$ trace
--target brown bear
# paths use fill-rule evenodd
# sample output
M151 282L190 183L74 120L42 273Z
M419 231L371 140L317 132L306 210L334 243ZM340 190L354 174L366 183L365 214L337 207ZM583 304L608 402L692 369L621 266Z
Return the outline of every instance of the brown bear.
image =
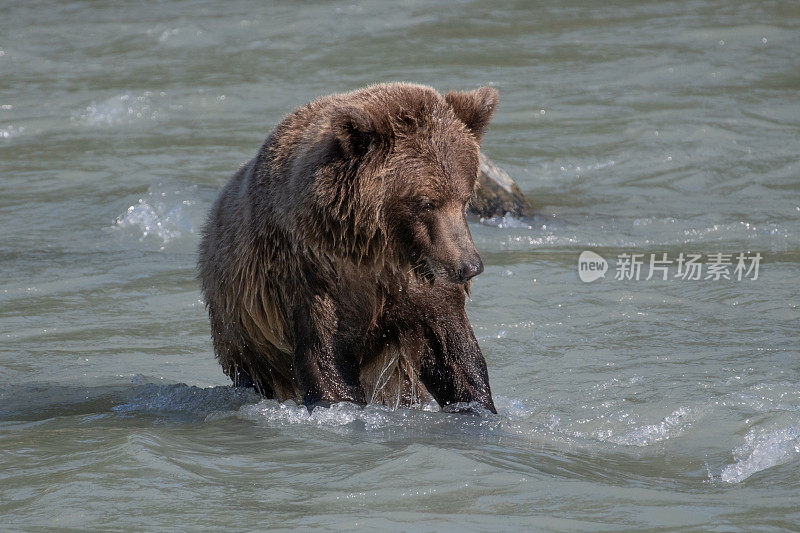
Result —
M256 156L231 177L210 211L199 249L199 275L211 322L214 350L225 372L237 386L252 386L265 397L303 402L310 406L342 401L404 405L418 404L432 396L443 408L459 409L471 401L495 413L485 361L464 310L470 279L484 269L471 237L464 212L474 192L479 164L479 142L498 102L497 90L486 86L470 92L451 92L443 97L430 87L405 83L377 84L352 92L322 97L293 111L271 132Z

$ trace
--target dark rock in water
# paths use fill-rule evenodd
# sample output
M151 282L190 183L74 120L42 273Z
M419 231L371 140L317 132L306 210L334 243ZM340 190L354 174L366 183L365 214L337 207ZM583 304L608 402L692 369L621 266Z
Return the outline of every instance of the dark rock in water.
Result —
M480 168L478 180L479 186L476 193L476 197L470 204L469 213L488 218L494 216L504 216L507 212L518 217L532 214L532 208L522 193L519 187L511 177L481 152L479 154Z

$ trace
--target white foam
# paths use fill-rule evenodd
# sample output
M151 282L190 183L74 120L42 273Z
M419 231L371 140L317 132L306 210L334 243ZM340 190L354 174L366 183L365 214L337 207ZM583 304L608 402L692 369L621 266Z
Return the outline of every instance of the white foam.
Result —
M752 428L745 436L745 442L732 451L735 462L723 468L719 477L721 481L728 483L740 483L757 472L798 459L800 455L800 430L793 424L788 426L776 429Z
M167 110L173 110L182 109L182 106L170 105L165 92L156 93L151 91L146 91L138 95L127 93L107 99L101 102L93 102L80 111L73 113L72 119L86 125L113 125L133 123L139 121L156 121L165 117Z
M20 134L24 131L25 127L17 127L11 124L3 128L0 128L0 139L9 139L16 136Z
M258 404L245 406L239 410L239 415L247 419L276 423L280 425L310 424L315 426L334 427L344 426L361 419L367 426L382 427L388 423L388 412L381 412L382 408L378 406L368 406L362 409L351 403L336 403L329 408L319 407L310 412L305 406L289 401L282 403L266 400Z
M629 446L638 446L643 447L678 436L691 427L696 420L698 414L696 410L688 407L680 407L655 424L647 424L636 428L621 435L612 435L608 437L608 441L617 444Z
M410 419L414 419L416 415L423 415L438 410L438 406L433 401L419 409L393 409L386 406L375 404L369 404L363 407L347 402L336 403L328 407L317 407L310 411L303 405L299 405L292 401L280 403L274 400L264 400L257 404L243 406L239 409L238 416L250 420L265 422L269 425L287 426L296 425L309 425L328 428L337 428L350 425L355 422L362 422L366 430L390 427L402 427L408 425Z
M199 210L192 208L197 194L197 186L181 189L149 188L146 194L128 207L124 213L116 218L115 223L118 228L134 229L139 235L139 240L143 241L149 237L153 237L165 244L177 238L186 233L191 234L195 233L201 218Z
M509 211L503 217L497 216L489 218L480 217L480 223L489 226L500 228L517 228L530 230L533 227L521 219L513 216Z
M440 412L437 403L431 402L421 408L393 408L375 404L360 406L345 402L326 407L317 407L313 411L292 401L280 402L262 399L253 390L228 387L200 388L183 384L164 385L144 384L134 398L111 409L121 415L168 415L208 421L232 416L273 427L313 427L338 433L357 431L375 431L374 436L384 435L387 430L392 435L426 433L442 431L446 434L464 433L483 438L492 439L514 437L553 443L559 446L601 444L644 447L681 435L699 419L699 410L681 406L655 424L646 424L620 435L595 433L590 435L565 430L558 416L551 414L543 420L536 420L538 409L513 398L495 397L500 416L472 416ZM800 458L800 432L793 423L776 429L753 428L746 434L744 443L732 451L736 462L724 467L718 477L711 478L727 483L738 483L758 472Z

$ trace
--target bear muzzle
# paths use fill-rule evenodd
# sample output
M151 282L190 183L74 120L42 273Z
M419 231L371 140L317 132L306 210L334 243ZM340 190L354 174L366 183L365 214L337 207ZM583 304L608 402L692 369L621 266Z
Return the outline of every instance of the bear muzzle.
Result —
M457 283L465 283L483 272L484 268L481 258L477 255L464 262L457 270Z

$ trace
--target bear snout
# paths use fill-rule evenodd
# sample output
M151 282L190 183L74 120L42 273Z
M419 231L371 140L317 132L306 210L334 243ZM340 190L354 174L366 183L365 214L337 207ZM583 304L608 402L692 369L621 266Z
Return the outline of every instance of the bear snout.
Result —
M483 272L484 266L480 257L477 254L475 257L463 263L457 271L458 278L458 282L464 283Z
M456 272L457 279L455 281L458 283L465 283L472 279L483 271L483 262L478 254L463 262Z

